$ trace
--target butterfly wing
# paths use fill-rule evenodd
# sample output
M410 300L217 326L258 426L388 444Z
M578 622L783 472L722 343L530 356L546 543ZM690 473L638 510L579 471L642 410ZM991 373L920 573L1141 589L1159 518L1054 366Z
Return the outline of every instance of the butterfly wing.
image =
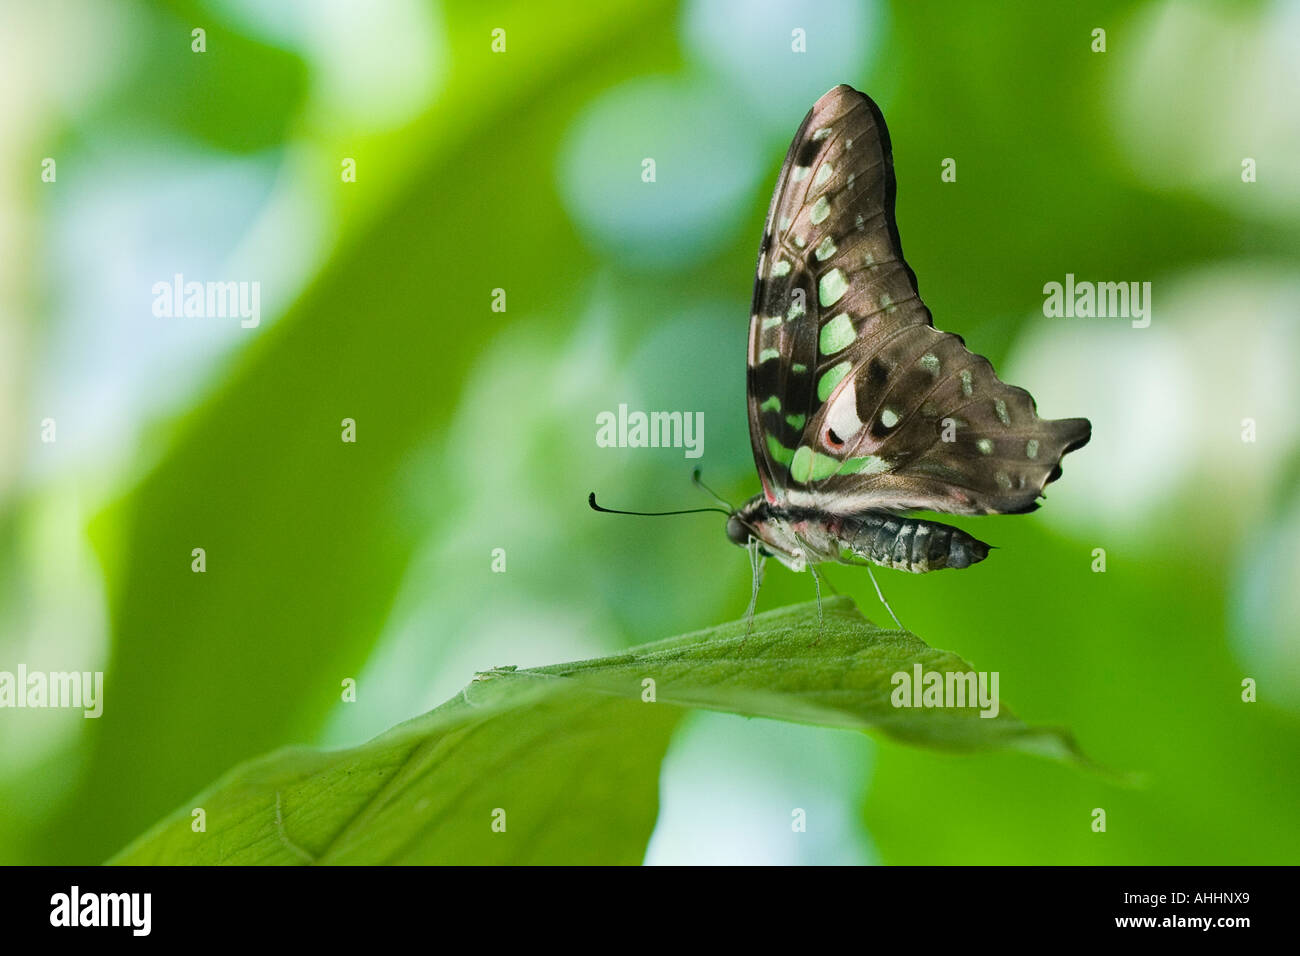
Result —
M1040 420L1029 392L1000 382L988 360L967 350L960 336L938 331L918 293L915 276L904 260L894 216L896 188L888 131L878 107L866 96L842 84L823 96L805 118L786 157L764 228L751 317L748 362L749 423L756 462L768 501L844 514L872 509L893 510L920 509L963 514L1014 513L1034 510L1045 485L1060 475L1060 457L1089 440L1087 419Z

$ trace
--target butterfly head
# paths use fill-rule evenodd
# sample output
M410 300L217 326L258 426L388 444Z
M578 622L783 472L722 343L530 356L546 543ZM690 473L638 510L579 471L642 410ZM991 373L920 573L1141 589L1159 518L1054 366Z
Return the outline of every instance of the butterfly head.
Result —
M742 547L748 547L751 541L757 541L761 550L765 555L770 553L768 549L769 541L768 527L773 516L771 507L763 495L759 493L739 508L732 510L729 515L726 527L727 537L732 543Z
M726 526L726 533L728 538L732 543L742 547L747 545L751 535L750 529L740 517L738 512L734 512L729 516Z

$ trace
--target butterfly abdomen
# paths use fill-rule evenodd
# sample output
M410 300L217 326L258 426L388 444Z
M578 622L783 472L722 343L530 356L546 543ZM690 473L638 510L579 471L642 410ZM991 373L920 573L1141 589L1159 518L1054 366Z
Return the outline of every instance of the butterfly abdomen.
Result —
M841 531L842 539L854 554L879 565L916 573L922 573L948 568L961 569L983 560L988 554L989 546L960 529L932 521L880 513L865 515L844 521Z

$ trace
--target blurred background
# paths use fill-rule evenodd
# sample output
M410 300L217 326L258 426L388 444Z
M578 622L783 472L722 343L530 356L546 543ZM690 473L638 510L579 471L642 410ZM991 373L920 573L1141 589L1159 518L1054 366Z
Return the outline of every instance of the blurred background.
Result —
M749 596L749 568L716 515L648 521L591 514L589 490L613 507L674 508L709 504L688 482L692 466L737 503L759 490L745 426L744 345L759 232L783 153L806 110L826 88L847 81L879 101L893 136L904 247L935 320L1035 395L1044 417L1089 416L1095 433L1035 515L956 521L1002 550L963 574L877 575L899 617L925 641L1000 674L1003 701L1030 722L1067 725L1100 763L1145 775L1137 788L1026 755L946 756L844 732L697 713L682 726L665 761L649 863L1284 863L1300 858L1294 795L1300 783L1300 262L1300 2L1183 2L985 5L877 0L624 2L596 8L550 2L5 2L0 16L0 670L105 670L104 717L63 710L0 710L0 863L98 863L238 762L286 744L354 745L452 696L477 669L578 659L739 617ZM1082 280L1152 282L1152 321L1045 318L1042 286L1069 273ZM619 408L704 412L704 452L597 447L596 414ZM260 283L261 323L154 315L152 286L185 278ZM812 599L812 580L770 567L759 608ZM887 620L863 571L841 568L827 577L875 620ZM808 809L809 833L790 833L792 806ZM340 703L341 678L358 678L358 702ZM1091 832L1092 808L1107 809L1107 833ZM1258 702L1241 702L1243 679L1258 682ZM356 443L340 441L342 419L356 420Z

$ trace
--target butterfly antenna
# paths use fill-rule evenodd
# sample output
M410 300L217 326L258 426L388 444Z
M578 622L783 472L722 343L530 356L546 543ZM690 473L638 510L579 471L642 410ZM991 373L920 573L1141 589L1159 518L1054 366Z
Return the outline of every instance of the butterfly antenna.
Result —
M709 494L718 503L727 507L729 513L734 513L736 509L727 501L702 482L701 475L701 468L696 468L693 472L692 479L693 483L699 488Z
M703 508L656 512L627 511L607 508L599 505L596 501L596 493L592 491L589 495L589 505L595 511L605 513L641 516L665 516L711 512L721 513L731 515L732 511L724 511L720 508Z
M899 629L906 630L883 595L878 583L870 566L868 564L867 569L879 599L895 622Z

